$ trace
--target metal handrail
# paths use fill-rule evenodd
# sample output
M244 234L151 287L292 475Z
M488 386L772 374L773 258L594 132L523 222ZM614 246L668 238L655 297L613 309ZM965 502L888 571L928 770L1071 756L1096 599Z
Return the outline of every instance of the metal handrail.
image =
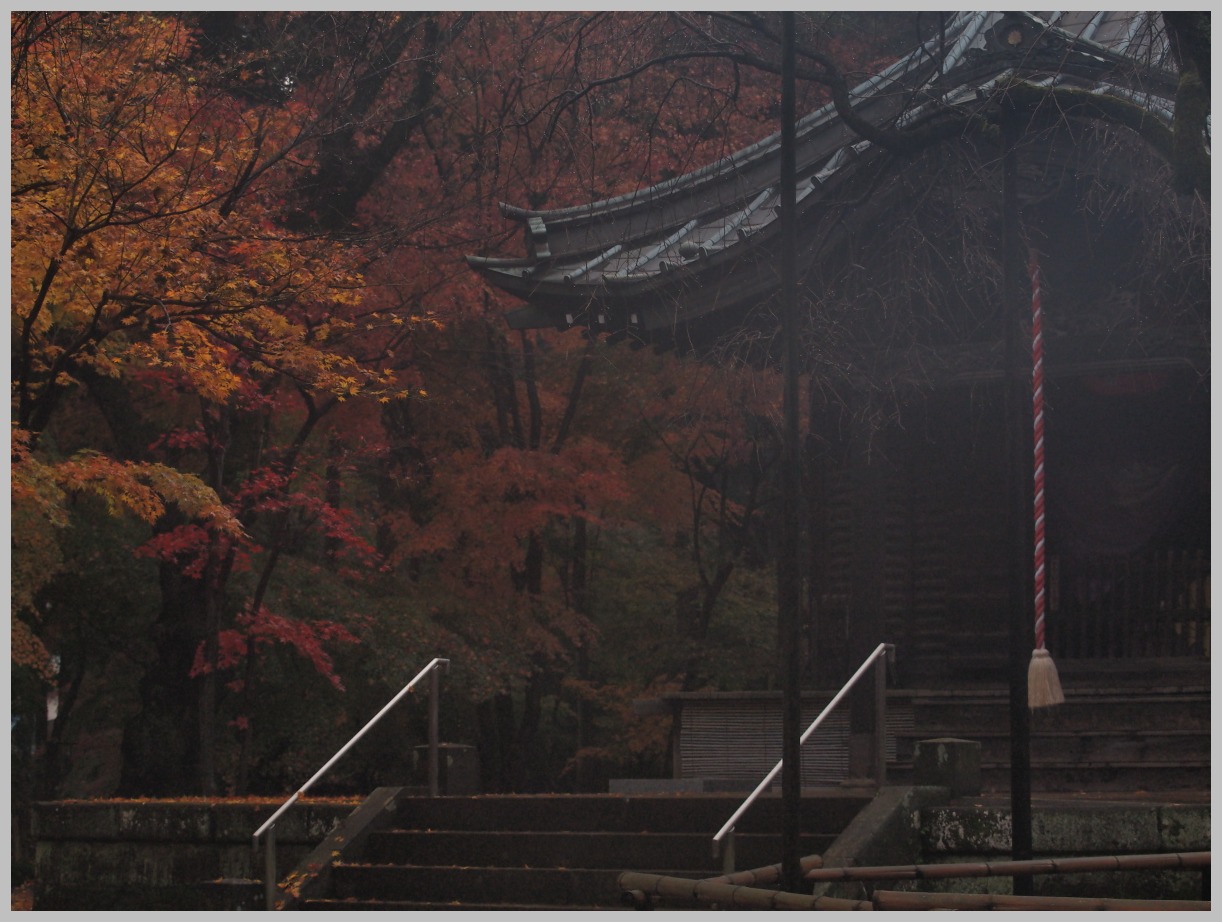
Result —
M438 796L438 706L439 684L438 667L442 667L448 675L450 659L434 658L339 750L266 821L252 835L252 847L257 850L261 836L268 832L265 849L264 884L267 910L274 910L277 876L275 864L275 823L298 799L363 737L368 731L427 675L431 675L429 749L429 784L431 796Z
M733 872L733 835L736 824L765 789L770 785L782 768L783 759L777 763L714 836L712 840L713 858L720 856L722 840L728 836L731 847L726 852L724 865L727 873ZM894 645L881 642L845 684L801 735L798 746L802 746L866 671L884 655L893 655ZM884 716L880 713L876 715L876 723L883 727ZM885 763L880 753L876 753L876 765ZM879 727L876 727L876 735L880 736ZM885 679L885 672L880 678Z

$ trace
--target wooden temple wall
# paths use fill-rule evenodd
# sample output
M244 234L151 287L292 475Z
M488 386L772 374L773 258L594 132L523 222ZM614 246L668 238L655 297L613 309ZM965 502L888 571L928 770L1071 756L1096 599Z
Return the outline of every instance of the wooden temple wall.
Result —
M821 451L811 468L811 638L810 676L817 688L837 687L856 667L857 652L884 641L897 645L897 678L902 686L994 680L1006 674L1009 651L1007 554L1012 553L1004 500L1004 439L999 415L983 396L965 391L941 396L874 437L868 462L877 469L866 479L851 468L863 460L848 449ZM1051 554L1048 559L1047 644L1057 661L1210 656L1210 563L1208 546L1198 542L1184 547L1150 547L1130 554L1065 560ZM875 570L860 567L863 538L880 544L865 555L882 563ZM882 604L882 619L863 614L863 605ZM859 491L872 488L881 494L863 499Z

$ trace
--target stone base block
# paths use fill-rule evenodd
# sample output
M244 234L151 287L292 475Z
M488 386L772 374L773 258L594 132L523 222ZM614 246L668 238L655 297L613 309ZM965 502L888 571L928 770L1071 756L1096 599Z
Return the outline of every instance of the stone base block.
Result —
M940 738L916 742L914 754L914 781L919 786L941 786L949 788L952 797L971 796L978 795L981 790L981 744L977 741L949 738Z

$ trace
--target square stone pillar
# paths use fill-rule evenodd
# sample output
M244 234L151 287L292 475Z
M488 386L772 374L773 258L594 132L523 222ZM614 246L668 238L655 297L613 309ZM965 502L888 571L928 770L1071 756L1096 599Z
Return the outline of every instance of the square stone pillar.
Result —
M941 786L949 788L952 797L973 796L981 793L981 745L978 741L950 738L939 738L916 742L913 761L915 784L919 786Z

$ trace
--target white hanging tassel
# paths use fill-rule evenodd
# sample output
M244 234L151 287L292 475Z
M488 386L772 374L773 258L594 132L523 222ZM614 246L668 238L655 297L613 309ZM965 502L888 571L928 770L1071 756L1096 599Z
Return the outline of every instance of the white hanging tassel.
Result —
M1029 708L1034 709L1064 703L1064 696L1055 664L1047 650L1042 648L1038 648L1033 651L1028 673L1028 698Z

